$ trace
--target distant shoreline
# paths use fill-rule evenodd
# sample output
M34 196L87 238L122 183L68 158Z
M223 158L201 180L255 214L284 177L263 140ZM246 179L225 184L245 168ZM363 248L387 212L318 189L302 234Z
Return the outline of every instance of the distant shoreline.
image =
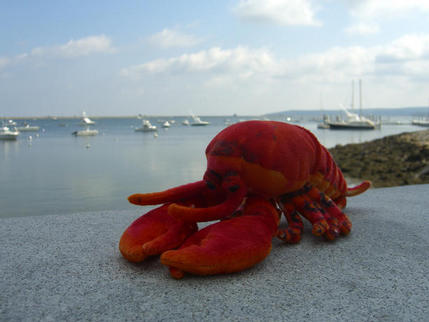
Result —
M43 120L50 119L54 120L75 119L82 119L82 115L75 115L71 116L1 116L0 120L7 120L11 119L16 120ZM112 116L88 115L86 116L92 119L123 119L138 118L138 115L132 115ZM162 119L173 118L191 118L191 115L142 115L143 118L158 118ZM223 117L227 118L236 117L250 118L261 117L260 115L205 115L200 114L197 115L203 118L208 117L218 117L222 118Z
M197 114L202 117L257 117L280 118L286 116L284 115L299 117L303 117L328 115L330 116L343 114L342 109L323 110L317 109L319 110L287 110L256 115L239 115L235 114L231 115L211 115ZM363 112L364 115L389 116L397 116L420 117L429 116L429 107L425 106L426 107L410 107L388 108L366 108ZM40 116L0 116L0 120L9 119L77 119L82 118L82 115L67 115L69 116L61 115L62 116L54 115L46 115ZM88 117L96 119L106 118L109 119L132 118L136 118L138 114L134 115L105 115L107 116L99 115L88 115ZM140 113L139 114L145 117L154 118L190 117L190 114L178 115L147 115Z

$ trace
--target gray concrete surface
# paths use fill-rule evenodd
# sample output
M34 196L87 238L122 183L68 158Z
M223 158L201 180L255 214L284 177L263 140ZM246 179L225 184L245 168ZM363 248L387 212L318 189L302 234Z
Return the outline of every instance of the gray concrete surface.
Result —
M52 321L187 320L234 320L353 321L429 321L429 241L428 232L429 185L383 189L375 189L349 200L347 211L353 223L352 234L333 243L311 236L308 225L301 244L290 246L275 240L272 252L266 260L250 270L226 276L200 277L188 276L179 281L170 278L167 270L156 257L140 265L131 264L122 259L117 249L118 240L122 232L144 208L135 207L135 211L87 213L69 215L0 219L0 321Z

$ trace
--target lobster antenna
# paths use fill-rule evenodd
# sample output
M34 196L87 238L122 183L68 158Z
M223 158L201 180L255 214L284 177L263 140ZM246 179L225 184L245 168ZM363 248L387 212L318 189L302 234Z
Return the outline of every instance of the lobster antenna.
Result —
M191 183L173 188L160 192L140 194L134 194L128 197L129 202L136 205L155 205L164 203L169 202L178 202L183 199L187 199L191 198L195 196L207 185L203 180Z

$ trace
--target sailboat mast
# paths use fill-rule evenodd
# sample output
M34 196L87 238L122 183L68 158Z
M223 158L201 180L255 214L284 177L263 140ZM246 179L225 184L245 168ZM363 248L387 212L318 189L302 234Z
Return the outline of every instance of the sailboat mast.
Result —
M359 104L360 102L359 109L359 117L363 116L362 115L362 81L363 80L359 79Z
M352 80L352 89L351 104L351 110L354 111L354 100L355 102L354 95L354 86L355 88L354 84L354 80Z

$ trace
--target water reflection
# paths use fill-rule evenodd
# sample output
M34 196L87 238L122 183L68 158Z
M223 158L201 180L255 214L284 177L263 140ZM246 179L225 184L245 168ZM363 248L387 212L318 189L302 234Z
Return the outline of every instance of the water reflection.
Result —
M10 158L19 148L19 141L11 140L0 140L0 148L1 154L0 152L0 157L2 160L6 160Z
M102 134L92 137L73 137L71 133L75 120L61 120L68 126L59 126L57 121L41 120L39 125L47 129L38 138L34 138L30 147L25 136L14 142L0 141L0 217L71 213L81 211L129 209L140 209L127 203L127 196L133 193L157 191L201 179L206 167L204 151L211 139L224 127L223 118L210 119L212 125L203 128L182 126L179 121L167 131L159 131L159 136L155 138L150 134L134 132L130 124L140 125L137 119L101 119L97 121L97 127ZM387 135L406 131L421 130L421 128L409 126L383 126L381 130L360 132L356 131L334 131L317 129L317 123L302 123L301 125L312 131L326 147L332 147L337 144L358 143Z

